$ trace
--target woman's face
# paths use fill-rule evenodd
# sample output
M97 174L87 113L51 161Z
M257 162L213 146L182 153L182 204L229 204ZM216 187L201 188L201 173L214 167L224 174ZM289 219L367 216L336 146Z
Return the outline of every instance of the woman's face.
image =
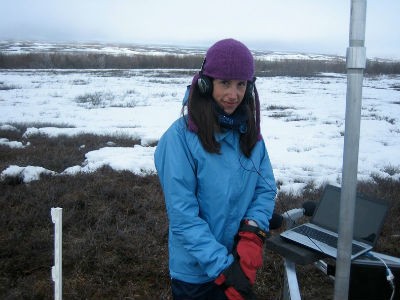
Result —
M221 108L228 114L232 114L240 104L243 100L246 89L247 81L245 80L229 80L213 79L213 91L212 95L214 99Z

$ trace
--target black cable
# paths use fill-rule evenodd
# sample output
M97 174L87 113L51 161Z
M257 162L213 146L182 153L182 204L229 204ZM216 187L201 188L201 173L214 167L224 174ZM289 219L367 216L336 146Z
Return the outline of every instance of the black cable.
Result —
M250 172L254 172L258 174L264 181L275 194L274 197L274 199L277 195L278 194L277 189L274 189L271 185L264 177L256 167L254 162L251 158L247 158L251 161L254 170L248 169L242 164L241 159L241 157L244 155L240 155L238 160L242 168L246 171ZM319 250L321 252L325 254L326 254L319 246L306 232L302 232ZM291 218L289 214L287 214L287 215L291 222L295 225L297 224L297 222ZM284 207L285 212L288 211L284 204L282 203L281 202L282 207L283 205Z

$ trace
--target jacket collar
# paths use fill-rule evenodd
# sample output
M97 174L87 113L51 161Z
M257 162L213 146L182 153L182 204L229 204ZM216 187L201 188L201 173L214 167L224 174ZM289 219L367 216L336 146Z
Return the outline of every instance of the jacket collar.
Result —
M233 130L222 130L224 131L215 134L215 138L217 142L221 143L221 141L224 141L229 144L233 146L237 143L237 141L239 134L237 133Z

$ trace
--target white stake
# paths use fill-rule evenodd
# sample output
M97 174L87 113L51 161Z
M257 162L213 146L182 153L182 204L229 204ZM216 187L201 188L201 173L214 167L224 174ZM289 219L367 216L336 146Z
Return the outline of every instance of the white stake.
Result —
M55 225L54 226L54 233L55 231L54 240L54 265L52 268L52 279L55 283L54 290L54 300L62 300L62 208L56 207L58 208L51 208L51 213L52 221Z

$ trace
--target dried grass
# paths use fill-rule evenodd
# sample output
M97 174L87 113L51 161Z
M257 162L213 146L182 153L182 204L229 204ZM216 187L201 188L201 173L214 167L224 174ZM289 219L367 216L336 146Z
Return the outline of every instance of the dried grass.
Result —
M94 173L71 176L46 176L29 184L22 184L18 182L0 182L0 299L53 299L53 284L51 280L51 267L53 263L53 227L50 214L51 207L63 207L63 299L171 299L168 270L167 229L168 225L162 191L156 176L139 177L128 172L116 172L106 167ZM10 150L0 146L1 168L4 169L8 164L29 165L40 165L60 171L67 166L81 163L83 155L78 149L80 144L86 144L89 149L101 148L109 138L86 135L74 138L61 137L56 140L38 136L30 138L31 147ZM399 245L400 191L400 182L376 177L372 181L359 183L358 189L365 194L387 199L391 208L376 250L399 257L400 253ZM260 299L281 299L283 276L282 257L266 249L264 266L259 272L255 290ZM298 266L297 270L303 299L333 299L333 281L311 266ZM317 201L323 190L309 183L302 195L278 194L277 212L300 206L304 199ZM18 133L9 132L7 138L18 139ZM133 141L120 140L120 144L128 144Z

